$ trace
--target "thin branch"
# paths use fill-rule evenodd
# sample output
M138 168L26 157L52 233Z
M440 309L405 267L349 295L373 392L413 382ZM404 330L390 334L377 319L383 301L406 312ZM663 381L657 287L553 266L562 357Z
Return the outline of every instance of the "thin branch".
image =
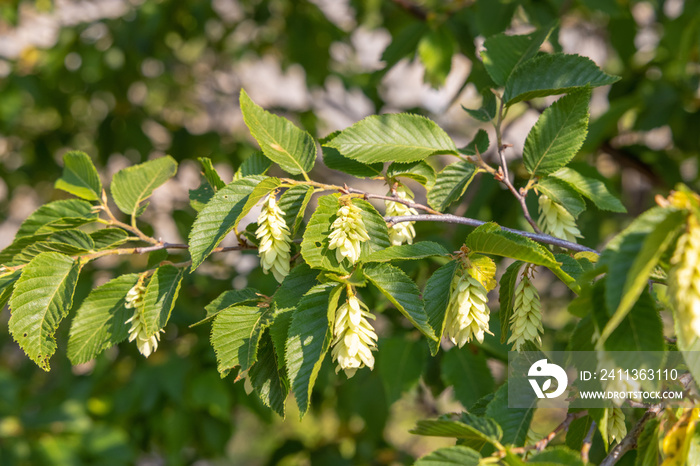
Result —
M399 198L398 196L387 196L374 194L352 188L345 187L345 189L348 193L359 194L363 195L365 199L375 199L386 200L403 204L410 207L428 212L434 215L441 215L441 213L425 205L417 203L413 201Z
M665 406L659 403L648 409L629 433L624 437L622 441L615 446L600 464L600 466L613 466L629 451L637 448L638 437L642 432L646 423L650 420L658 416Z
M584 410L573 413L568 413L564 421L561 423L552 431L546 436L534 445L509 449L513 453L520 454L524 454L532 450L543 451L548 445L559 433L567 431L573 421L588 415L588 411ZM501 452L496 453L501 455Z
M475 228L489 222L447 214L435 215L423 215L405 216L396 216L384 217L388 224L392 225L397 223L415 221L432 221L467 225ZM555 246L577 252L591 252L599 254L596 250L582 245L541 233L535 233L503 227L501 227L502 230L528 238L538 242Z
M589 463L589 454L592 444L592 438L594 434L596 426L596 422L592 421L591 425L587 434L582 444L581 452L581 456L582 460L585 464Z
M425 11L419 6L408 0L393 0L394 3L418 19L422 21L426 21L428 16L427 12Z

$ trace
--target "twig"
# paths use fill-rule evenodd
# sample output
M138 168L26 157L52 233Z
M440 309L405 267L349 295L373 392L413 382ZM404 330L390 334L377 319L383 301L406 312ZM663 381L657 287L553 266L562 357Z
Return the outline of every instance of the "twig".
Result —
M399 198L398 196L388 196L380 195L369 193L359 190L352 188L345 187L345 189L348 193L359 194L363 195L365 199L373 199L386 200L403 204L410 207L428 212L434 215L441 215L441 213L425 205L417 203L413 201Z
M389 225L403 222L416 221L432 221L466 225L476 227L483 225L487 222L474 219L447 214L435 215L428 215L423 214L411 216L396 216L384 217ZM541 233L535 233L503 227L501 227L501 230L529 238L540 243L552 245L577 252L591 252L599 254L596 250L582 245Z
M426 12L419 6L407 0L393 0L394 3L411 14L418 19L422 21L426 21L428 16L427 12Z
M596 426L596 422L592 421L591 425L587 434L583 442L581 450L581 456L582 460L586 465L589 461L589 454L592 444L592 438L594 434Z
M523 454L531 450L543 451L552 440L560 433L568 430L573 421L588 415L588 411L584 410L578 412L568 413L564 421L563 421L550 433L534 445L509 449L512 453Z
M617 463L627 452L636 448L638 438L643 430L646 423L657 416L663 409L664 405L660 402L648 409L630 432L624 437L622 441L615 446L600 464L599 466L611 466Z

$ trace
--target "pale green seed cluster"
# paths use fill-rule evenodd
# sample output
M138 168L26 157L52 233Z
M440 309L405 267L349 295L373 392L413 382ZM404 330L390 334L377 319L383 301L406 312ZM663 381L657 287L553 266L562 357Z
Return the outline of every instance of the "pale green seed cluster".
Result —
M284 220L284 213L277 204L274 193L269 195L264 203L260 214L258 218L258 227L256 231L256 237L260 242L258 250L264 274L268 274L271 271L276 280L281 283L289 273L290 269L290 253L291 233Z
M612 392L636 392L641 391L641 386L640 381L625 377L608 377L605 381L601 381L604 390ZM597 371L599 374L603 372L615 374L622 368L604 351L598 351L597 356ZM619 406L623 405L624 399L620 398L615 398L612 400L615 405Z
M673 256L671 260L672 267L669 274L670 295L678 314L678 320L682 323L679 327L686 342L691 343L700 336L700 225L695 215L689 215L687 229L679 239Z
M543 331L541 305L539 295L536 289L532 284L528 276L524 276L518 285L515 291L513 314L510 319L512 334L507 344L514 343L515 351L520 351L522 346L528 341L537 342L541 347L541 339L540 335Z
M487 305L487 291L484 285L472 275L471 270L467 269L461 276L456 276L453 283L450 301L447 309L445 330L443 334L455 344L461 347L475 338L478 342L483 342L485 333L492 334L488 329L490 311Z
M389 238L392 244L396 246L406 243L412 244L416 234L413 224L416 222L402 222L394 225L389 229ZM404 204L397 202L385 200L386 212L386 216L400 216L417 215L418 213L415 209ZM405 200L412 200L412 196L404 186L398 186L395 191L396 197ZM391 192L387 194L392 195Z
M333 328L332 359L337 362L336 373L343 369L348 378L352 377L358 369L366 366L373 370L375 360L372 351L376 349L377 336L368 320L376 318L369 310L353 293L349 292L346 302L337 309Z
M576 238L582 237L581 233L576 225L574 217L561 205L551 200L548 196L541 194L538 199L539 207L539 214L538 225L542 231L555 237L564 239L571 242L576 242Z
M337 213L337 217L331 226L329 249L336 249L336 258L340 263L346 258L354 265L359 259L361 252L361 243L370 239L365 225L362 219L362 210L357 206L351 203L341 206Z
M143 281L146 276L142 276L134 287L129 290L125 299L125 308L134 309L134 314L125 323L130 325L128 341L131 342L135 341L139 351L143 356L148 357L157 350L160 337L160 331L152 335L147 333L141 317L141 309L146 291L146 287Z
M608 443L611 444L615 441L620 441L627 435L627 431L625 423L625 416L621 409L617 407L606 408L607 418L607 429Z

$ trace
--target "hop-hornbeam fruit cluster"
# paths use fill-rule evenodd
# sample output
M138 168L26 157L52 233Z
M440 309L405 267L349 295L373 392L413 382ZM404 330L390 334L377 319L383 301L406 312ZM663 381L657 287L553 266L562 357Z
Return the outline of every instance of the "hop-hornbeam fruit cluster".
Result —
M476 278L477 274L472 264L466 264L466 270L460 275L456 273L453 279L451 295L446 314L445 336L460 348L475 338L478 342L483 342L485 333L492 334L488 329L490 311L487 305L487 290L483 283Z
M541 339L540 334L543 333L541 304L538 292L527 275L527 271L515 290L514 309L510 321L512 334L508 341L508 344L513 343L515 351L520 351L522 346L528 341L536 342L541 346Z
M642 389L640 381L625 377L608 377L605 381L601 381L604 390L611 392L638 392ZM610 356L606 351L598 351L597 356L597 372L600 373L603 371L614 374L618 372L621 368ZM613 398L613 403L617 406L621 406L625 400L621 398Z
M391 244L397 246L405 243L412 244L416 234L413 224L416 222L402 222L396 224L389 228L389 237ZM386 216L401 216L418 215L417 210L404 204L393 201L385 200L386 212ZM400 199L410 201L412 197L408 190L403 186L398 186L395 190L395 195ZM392 195L391 191L388 195Z
M134 314L125 323L130 325L128 341L131 342L136 341L137 348L144 357L148 357L157 350L158 345L160 338L160 331L153 334L147 333L142 318L142 309L144 297L146 290L144 282L146 275L142 273L136 285L129 290L125 299L125 303L124 307L128 309L134 309Z
M574 217L561 205L555 202L543 193L538 197L539 211L538 225L542 231L553 236L575 243L577 238L583 237L576 225Z
M359 259L361 252L361 243L370 239L365 225L362 219L362 209L350 202L348 202L339 208L336 218L331 226L329 249L336 249L336 258L339 263L346 258L354 265Z
M260 214L258 218L258 227L256 231L256 237L260 242L258 250L264 274L271 272L280 284L289 273L290 269L290 253L291 233L284 220L284 213L277 204L275 194L273 191L268 197L264 203Z
M358 369L366 366L373 370L375 360L372 351L376 349L377 336L368 320L376 318L369 310L356 296L350 287L346 301L337 309L333 328L332 355L333 360L337 361L336 374L342 369L348 378L352 377Z
M625 416L622 410L616 406L612 408L606 408L607 414L607 431L608 443L611 444L615 441L620 441L627 435L627 431L625 423Z
M669 274L670 295L677 312L677 319L681 324L679 328L685 341L689 344L700 336L700 223L695 215L691 213L688 217L686 230L679 239L671 260L672 267Z

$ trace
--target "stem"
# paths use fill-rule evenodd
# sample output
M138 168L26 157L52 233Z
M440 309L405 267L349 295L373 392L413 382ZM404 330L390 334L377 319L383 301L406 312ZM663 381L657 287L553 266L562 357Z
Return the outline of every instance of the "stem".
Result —
M400 203L410 207L428 212L434 215L443 215L437 211L427 206L408 200L402 199L397 196L388 196L380 195L369 193L359 190L352 188L346 188L348 193L359 194L363 195L365 199L377 199L390 201Z
M637 447L637 441L639 436L642 432L646 423L657 416L663 409L664 405L660 403L655 405L648 409L634 427L624 438L619 444L615 446L600 464L600 466L611 466L615 464L629 451Z
M431 215L423 215L385 217L386 222L391 225L402 222L421 221L432 221L466 225L476 227L483 225L488 222L478 220L449 214ZM555 246L577 252L591 252L599 254L597 250L575 243L571 242L542 233L535 233L503 227L501 227L502 230L528 238L538 242Z
M583 442L581 450L581 456L582 460L585 464L589 463L589 454L592 444L592 438L594 434L596 426L596 422L592 421L590 428Z
M568 430L573 421L588 415L588 412L585 410L573 413L568 413L564 421L560 424L551 432L541 440L534 445L509 449L513 453L520 454L524 454L531 450L543 451L552 440L560 433Z
M132 216L131 225L125 223L118 220L112 212L108 205L107 195L105 189L102 192L102 197L100 205L101 209L106 213L109 218L106 224L103 219L100 223L119 227L136 235L141 240L153 244L159 244L160 242L154 238L145 235L136 225L136 221L134 216Z

